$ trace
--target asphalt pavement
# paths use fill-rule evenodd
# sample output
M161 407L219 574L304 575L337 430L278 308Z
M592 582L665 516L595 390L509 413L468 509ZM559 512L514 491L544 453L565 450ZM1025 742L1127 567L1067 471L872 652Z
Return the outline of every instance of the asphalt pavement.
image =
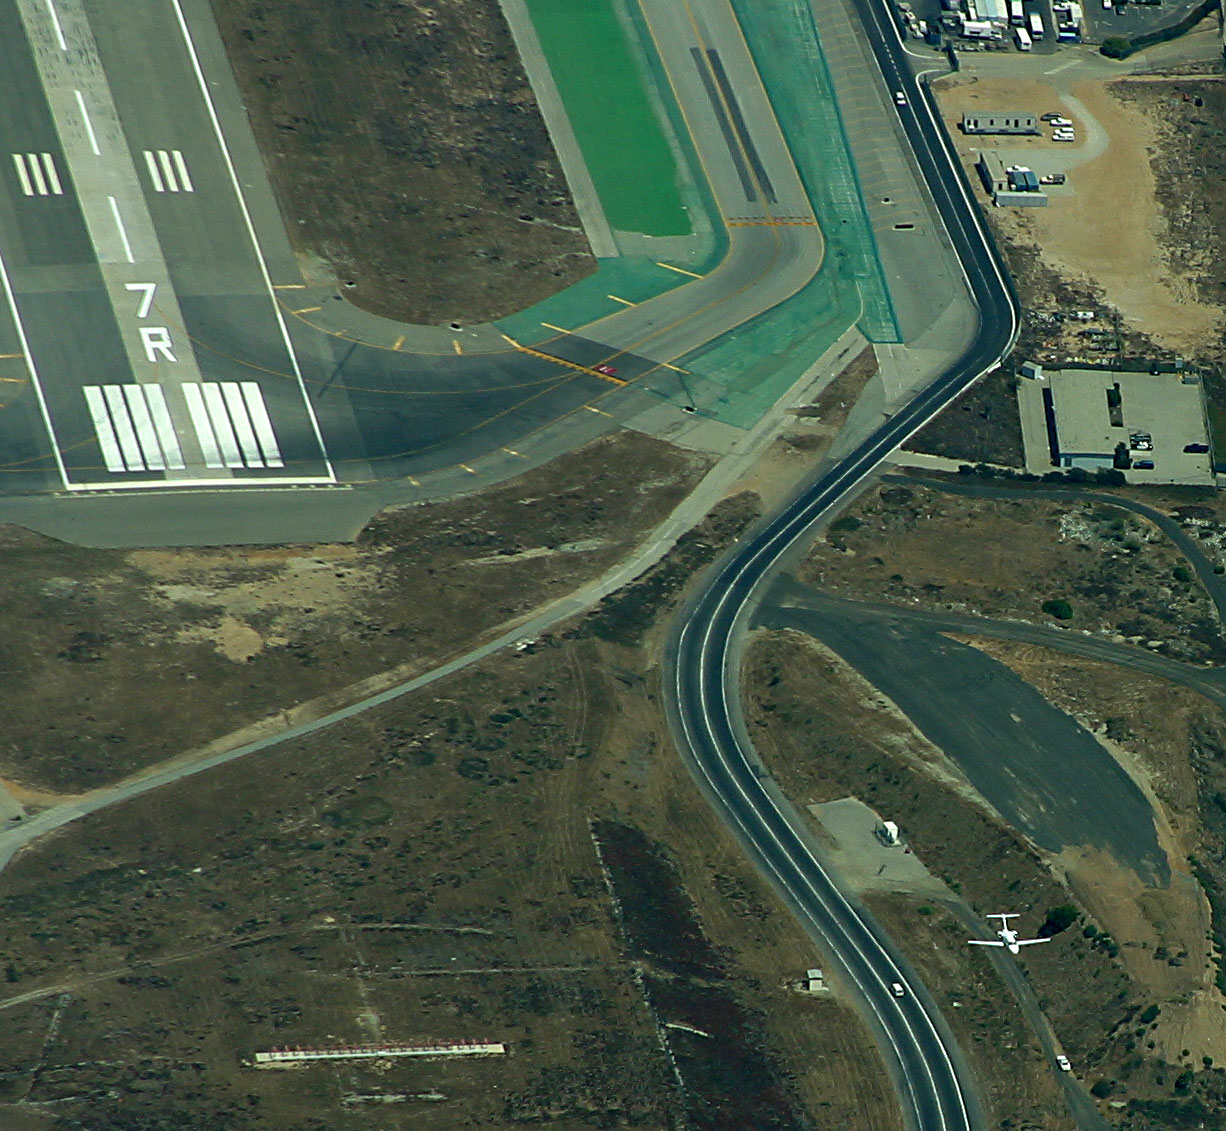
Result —
M1152 810L1143 793L1096 738L1005 665L973 647L952 640L929 621L845 601L825 600L788 579L775 586L764 600L756 623L766 627L798 629L822 641L895 702L916 727L960 768L970 782L1004 819L1053 855L1070 846L1092 846L1108 853L1151 886L1167 886L1170 878L1169 863L1159 843Z

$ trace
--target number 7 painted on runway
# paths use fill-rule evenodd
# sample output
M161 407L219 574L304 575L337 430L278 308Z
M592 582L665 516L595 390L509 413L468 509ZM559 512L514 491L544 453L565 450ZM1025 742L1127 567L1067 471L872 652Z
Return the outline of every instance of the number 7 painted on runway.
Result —
M147 317L151 308L156 290L158 284L154 283L131 282L125 284L125 289L131 292L143 292L144 296L138 309L138 318L143 320Z

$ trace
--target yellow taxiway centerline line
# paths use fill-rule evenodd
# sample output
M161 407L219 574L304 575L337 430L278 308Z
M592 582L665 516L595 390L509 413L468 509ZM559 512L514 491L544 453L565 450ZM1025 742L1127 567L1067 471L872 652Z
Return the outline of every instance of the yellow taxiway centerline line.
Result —
M697 279L703 278L703 276L695 272L670 264L663 262L657 262L656 265L662 268Z

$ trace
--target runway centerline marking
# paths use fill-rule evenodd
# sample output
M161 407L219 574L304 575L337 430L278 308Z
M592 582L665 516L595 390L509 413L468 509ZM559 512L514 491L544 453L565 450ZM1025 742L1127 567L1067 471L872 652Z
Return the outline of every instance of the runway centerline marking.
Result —
M58 13L54 5L53 0L45 0L46 6L53 25L57 40L58 45L61 50L67 52L68 48Z
M86 132L94 156L101 156L101 151L92 122L88 113L83 94L80 90L74 90L75 96Z
M129 263L135 263L133 251L124 225L121 216L115 196L108 196L109 205L123 246L125 255Z

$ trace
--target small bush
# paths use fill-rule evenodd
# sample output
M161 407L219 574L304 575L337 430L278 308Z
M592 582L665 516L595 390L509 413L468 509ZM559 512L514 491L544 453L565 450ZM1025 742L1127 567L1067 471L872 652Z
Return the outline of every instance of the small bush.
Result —
M1074 613L1069 602L1062 598L1045 601L1042 606L1042 611L1059 620L1070 620Z
M862 520L858 517L854 515L845 515L838 518L832 522L829 528L833 532L853 532L858 530L863 524Z
M1191 570L1186 566L1181 564L1175 566L1172 571L1172 575L1175 581L1185 584L1189 583L1194 579Z
M1114 1089L1112 1083L1105 1079L1099 1079L1090 1088L1091 1094L1097 1098L1106 1098L1110 1096Z
M1132 46L1128 38L1117 36L1110 36L1105 38L1100 50L1105 57L1116 59L1125 59L1134 52Z
M1051 937L1066 930L1074 924L1079 918L1079 911L1074 905L1062 905L1049 909L1046 920L1038 931L1040 937Z
M1139 1018L1141 1023L1148 1024L1154 1021L1160 1013L1160 1007L1156 1004L1151 1004L1142 1012Z

